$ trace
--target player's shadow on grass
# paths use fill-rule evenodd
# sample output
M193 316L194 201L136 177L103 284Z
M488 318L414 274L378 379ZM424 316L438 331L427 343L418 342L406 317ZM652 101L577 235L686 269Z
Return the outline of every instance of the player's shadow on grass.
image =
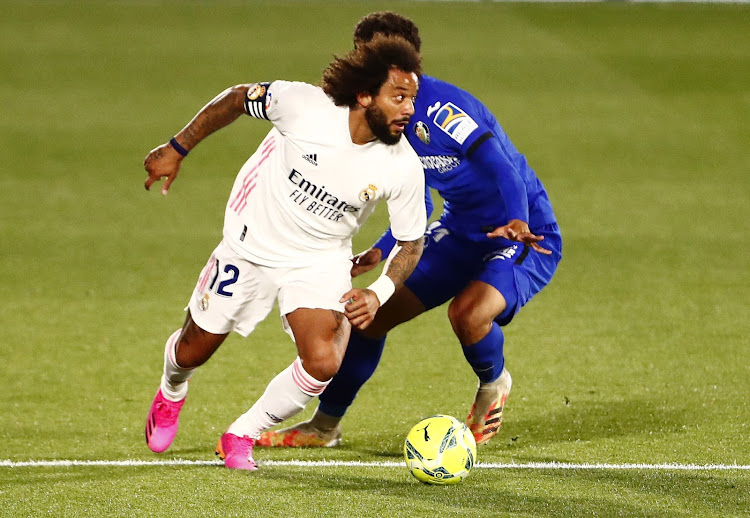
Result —
M468 479L459 484L451 486L432 486L420 483L413 479L404 471L404 478L394 481L392 477L384 477L380 468L371 468L356 475L343 475L327 472L316 478L314 487L309 485L304 486L311 496L317 493L327 496L343 491L355 494L369 494L376 497L387 493L390 504L389 516L432 516L436 508L454 510L464 516L555 516L644 516L644 508L637 503L625 502L615 491L588 491L589 496L576 497L569 494L562 487L557 494L548 490L534 490L534 486L541 486L537 480L523 481L526 477L503 472L475 470ZM297 488L303 479L298 471L280 467L272 470L266 468L261 477L271 479L291 488ZM584 485L593 487L610 484L609 475L598 479L584 480ZM546 488L560 486L559 473L550 473L551 480L547 483ZM635 475L631 484L637 493L642 476ZM498 481L501 477L507 480L509 489L498 489ZM518 483L530 486L522 490L513 489ZM568 479L576 477L577 473L566 473ZM662 483L668 483L668 477L664 477Z
M551 411L535 414L513 411L513 406L509 407L502 428L496 437L486 446L496 452L511 451L530 444L537 446L565 442L591 441L596 439L655 434L685 433L685 429L699 423L699 413L691 412L689 408L668 407L647 399L630 399L622 401L605 400L588 397L575 400L561 398L559 407ZM373 456L397 460L402 457L403 440L374 431L376 435L368 441L376 447L355 447L354 449ZM523 405L523 401L509 404ZM344 440L346 440L346 429L344 429ZM516 415L526 415L517 419Z
M153 459L158 460L177 458L192 458L192 455L197 454L201 456L202 460L217 458L219 457L215 455L215 451L216 443L212 444L209 444L198 447L187 447L183 448L179 447L171 447L164 454L155 454Z

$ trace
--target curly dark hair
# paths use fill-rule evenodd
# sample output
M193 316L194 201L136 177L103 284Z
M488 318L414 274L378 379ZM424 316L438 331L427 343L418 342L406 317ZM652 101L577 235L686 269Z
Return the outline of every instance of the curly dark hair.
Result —
M369 42L375 34L383 34L389 36L400 36L410 42L415 47L418 52L421 50L421 41L418 29L413 21L397 13L390 11L381 11L368 14L359 21L354 29L353 37L355 46L361 42Z
M355 107L357 103L357 94L368 93L376 97L387 78L391 69L395 68L405 72L421 75L421 58L414 46L402 37L377 34L369 42L360 44L354 49L343 56L336 56L324 71L322 76L321 85L325 93L339 106Z

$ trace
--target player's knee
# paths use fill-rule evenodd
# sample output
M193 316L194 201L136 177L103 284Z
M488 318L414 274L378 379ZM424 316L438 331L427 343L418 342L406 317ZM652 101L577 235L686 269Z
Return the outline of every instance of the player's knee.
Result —
M302 363L305 370L309 375L320 381L325 381L329 380L335 376L339 369L343 358L332 350L330 353L313 355L306 358L302 356Z
M485 329L488 323L486 318L472 302L466 302L456 297L451 303L448 308L448 316L454 332L462 343L472 343L472 340L479 330Z

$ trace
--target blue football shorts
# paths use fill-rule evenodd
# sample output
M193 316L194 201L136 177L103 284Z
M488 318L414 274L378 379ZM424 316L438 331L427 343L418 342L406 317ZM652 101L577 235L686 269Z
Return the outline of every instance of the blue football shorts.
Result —
M541 246L551 251L552 255L544 255L523 244L502 239L474 242L456 234L437 221L429 226L425 234L425 246L423 254L414 271L404 284L418 297L428 310L438 306L455 297L473 280L481 281L495 287L510 304L495 320L501 326L509 323L517 312L535 295L550 282L561 259L562 241L558 225L554 223L531 229L534 234L544 236Z

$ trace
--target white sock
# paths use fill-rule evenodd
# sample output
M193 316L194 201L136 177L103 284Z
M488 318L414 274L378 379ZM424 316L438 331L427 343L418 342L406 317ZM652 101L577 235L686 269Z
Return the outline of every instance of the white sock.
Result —
M178 402L185 398L188 390L188 381L192 375L195 369L186 369L179 366L176 361L175 356L175 346L182 330L178 329L168 339L165 347L164 362L164 370L160 387L165 398L171 401Z
M322 393L330 380L322 382L309 375L305 370L298 356L293 363L278 375L270 382L261 398L254 404L250 410L241 416L229 427L228 432L241 437L246 435L251 438L257 439L263 431L299 413L312 398Z

